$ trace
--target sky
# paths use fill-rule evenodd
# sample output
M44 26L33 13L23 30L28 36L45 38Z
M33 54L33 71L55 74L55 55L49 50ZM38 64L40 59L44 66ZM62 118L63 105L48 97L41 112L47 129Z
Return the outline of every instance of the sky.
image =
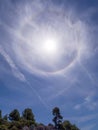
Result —
M36 122L41 122L45 124L52 123L52 109L55 107L59 107L64 120L69 120L72 124L76 124L81 130L98 130L98 93L97 95L98 87L98 35L98 1L96 0L0 0L0 108L2 111L3 115L9 113L16 108L21 112L26 108L31 108L35 116Z

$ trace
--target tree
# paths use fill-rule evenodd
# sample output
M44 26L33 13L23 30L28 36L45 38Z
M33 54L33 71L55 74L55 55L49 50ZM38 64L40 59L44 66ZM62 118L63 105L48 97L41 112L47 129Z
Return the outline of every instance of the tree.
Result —
M79 130L78 126L77 128L76 125L73 125L67 120L63 122L63 126L65 130Z
M8 115L6 115L8 114L4 115L3 119L7 121L8 119Z
M72 125L71 128L71 130L79 130L79 127L78 129L76 125Z
M53 108L52 113L55 117L56 116L60 114L60 111L58 107L54 107L56 108Z
M52 110L52 114L54 115L53 121L55 124L55 128L59 129L60 128L63 126L61 125L63 117L61 116L60 111L58 107L56 107Z
M2 117L2 111L0 109L0 120Z
M67 130L71 130L71 123L67 120L63 122L63 127Z
M19 121L20 119L20 114L18 110L16 109L14 109L9 115L9 119L12 121Z
M0 125L0 130L8 130L6 126L7 125Z
M17 130L19 129L15 126L14 125L11 129L10 127L10 130Z
M22 114L24 119L29 120L35 121L33 111L32 113L32 109L28 108L26 108L23 112Z

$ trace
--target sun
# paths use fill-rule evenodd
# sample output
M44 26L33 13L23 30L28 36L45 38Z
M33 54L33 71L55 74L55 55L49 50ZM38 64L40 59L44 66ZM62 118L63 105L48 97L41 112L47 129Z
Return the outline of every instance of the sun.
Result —
M44 54L52 55L56 53L57 53L58 47L58 45L56 44L58 44L56 39L51 37L47 37L49 38L45 38L42 42L42 50L46 53Z

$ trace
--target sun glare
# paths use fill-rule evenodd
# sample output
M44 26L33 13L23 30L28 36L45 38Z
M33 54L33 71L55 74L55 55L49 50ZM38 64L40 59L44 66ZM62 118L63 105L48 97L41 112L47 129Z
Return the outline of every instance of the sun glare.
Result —
M82 38L82 34L81 30L84 32L82 28L80 27L85 27L81 24L83 23L79 23L71 24L71 20L70 22L71 26L69 24L69 18L68 20L66 16L64 21L63 15L60 22L58 18L56 13L55 20L54 17L52 22L50 18L49 21L48 25L47 23L47 18L41 23L39 23L39 19L37 22L34 18L34 22L32 19L33 16L30 18L27 17L27 22L26 20L22 20L21 25L16 31L16 35L18 40L20 40L20 42L16 42L20 45L18 46L16 43L16 47L13 43L13 46L15 52L15 54L20 62L25 64L24 69L28 68L27 69L33 72L41 74L46 74L50 73L52 74L58 72L58 73L62 71L62 72L70 68L70 66L74 65L78 58L81 58L82 54L82 51L84 54L84 51L85 45L81 43L86 43L84 38L86 37ZM79 36L80 40L81 41L78 41L78 37ZM18 50L19 51L15 51L16 50L17 50L16 48L18 48ZM78 32L81 33L78 35L78 34ZM80 36L80 35L81 34L81 39ZM26 52L26 56L25 54Z
M43 40L42 47L44 52L47 54L52 55L50 54L55 54L57 51L57 40L50 37L51 38L45 38L47 39Z

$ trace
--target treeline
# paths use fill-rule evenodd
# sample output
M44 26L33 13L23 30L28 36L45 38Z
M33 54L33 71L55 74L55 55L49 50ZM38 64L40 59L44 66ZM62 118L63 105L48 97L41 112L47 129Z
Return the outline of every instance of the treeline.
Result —
M56 108L53 108L52 112L53 116L54 116L52 121L54 122L54 126L53 124L48 124L50 125L46 126L40 123L40 124L35 121L34 115L32 111L32 109L28 108L24 109L24 110L20 116L20 114L18 110L19 109L15 109L8 114L7 114L3 116L2 117L2 112L0 109L0 130L79 130L79 128L75 125L71 124L68 120L63 121L63 118L60 113L60 109L58 107L54 107Z
M32 109L28 108L26 108L22 113L21 117L20 114L18 110L19 109L15 109L8 114L7 114L3 116L2 117L2 112L0 109L0 130L19 130L23 128L24 126L28 126L28 127L32 125L32 123L35 127L37 124L34 118L34 113L33 115Z

